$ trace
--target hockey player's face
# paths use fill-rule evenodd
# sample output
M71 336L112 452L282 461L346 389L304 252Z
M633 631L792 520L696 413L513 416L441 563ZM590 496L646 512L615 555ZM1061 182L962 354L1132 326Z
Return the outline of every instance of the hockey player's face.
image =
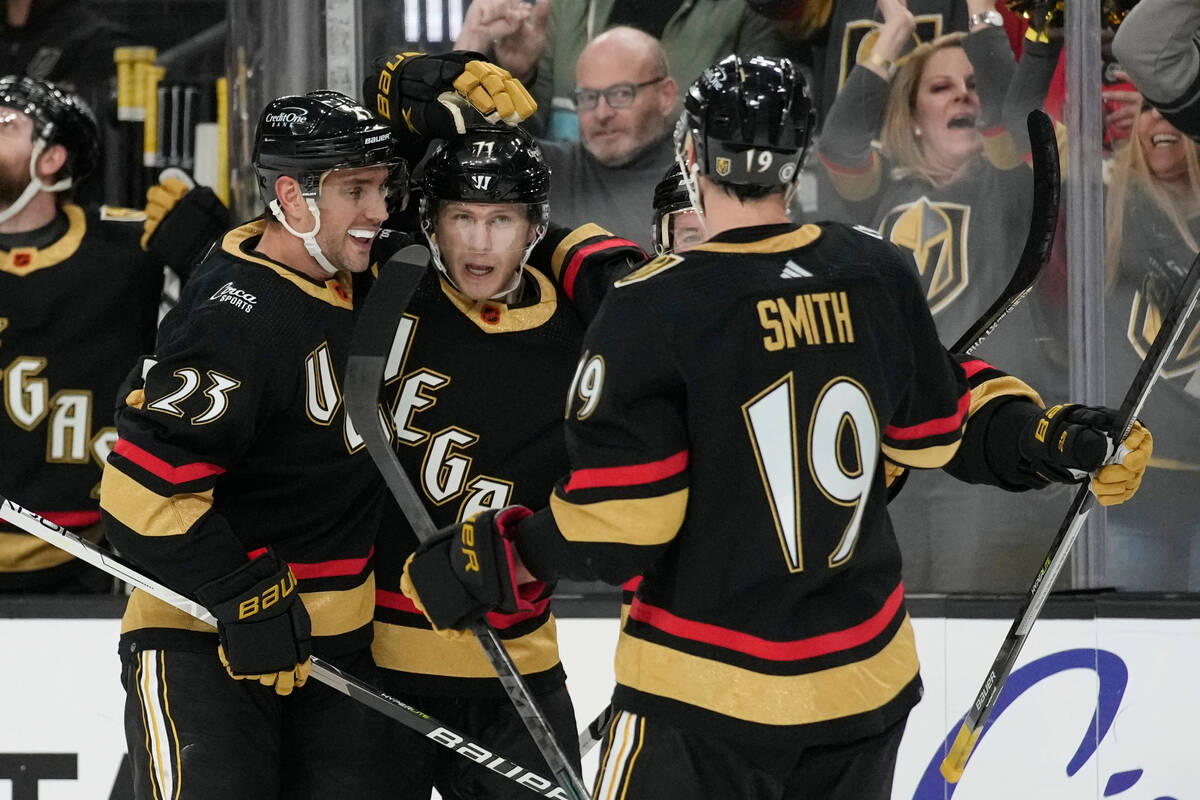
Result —
M388 168L380 166L329 172L322 182L318 205L321 212L320 228L316 237L322 251L336 268L352 272L362 272L370 266L370 251L378 230L387 217Z
M18 199L30 181L29 164L33 146L32 137L33 123L27 115L12 108L0 106L0 209L8 208Z
M918 85L914 121L920 131L919 140L924 153L935 165L955 167L974 156L982 146L982 136L978 128L980 106L975 84L974 70L963 49L959 47L944 47L929 57Z
M438 211L435 232L443 263L455 285L473 300L482 300L494 297L512 286L514 275L521 264L526 249L533 239L535 230L523 204L507 203L496 204L451 202Z
M671 231L672 253L682 253L703 242L706 236L705 230L698 214L693 209L674 212L671 216Z
M1192 145L1189 139L1181 134L1179 130L1163 118L1157 109L1151 108L1140 111L1136 124L1137 137L1149 171L1159 181L1186 185L1188 178L1187 151Z

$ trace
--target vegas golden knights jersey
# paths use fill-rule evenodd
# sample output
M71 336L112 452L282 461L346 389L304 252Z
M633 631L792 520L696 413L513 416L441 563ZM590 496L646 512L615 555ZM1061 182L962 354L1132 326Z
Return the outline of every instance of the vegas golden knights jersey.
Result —
M0 417L0 486L5 496L94 541L100 537L98 492L102 465L116 438L111 415L119 385L138 357L152 347L163 271L138 246L141 224L102 220L96 213L68 204L48 227L28 233L0 235L0 385L5 401ZM0 591L49 590L83 570L94 569L70 558L65 551L0 523Z
M312 622L314 653L328 658L367 646L375 591L370 559L383 508L382 482L359 437L348 423L340 390L356 313L356 298L339 277L316 282L254 251L265 224L258 220L229 232L187 285L180 305L164 319L155 351L131 374L131 389L116 417L119 437L104 473L101 504L110 541L124 554L174 590L189 595L202 584L237 569L269 547L291 565ZM122 625L122 647L189 649L209 653L216 647L215 630L141 591L132 593Z
M437 527L444 527L482 510L514 505L543 506L556 480L568 471L563 426L563 401L575 370L588 309L594 309L614 277L642 259L640 249L592 224L573 230L554 228L531 260L542 268L525 267L523 300L512 307L500 302L470 300L431 269L418 288L397 330L405 357L394 376L386 376L383 396L398 455ZM416 547L416 539L404 518L396 512L387 522L377 544L376 630L373 650L377 664L410 693L458 696L504 696L494 671L475 640L450 640L434 632L423 614L399 591L403 564ZM492 613L488 618L535 692L564 680L550 604L551 584L529 612L507 615Z
M621 708L746 737L785 737L792 741L841 741L878 732L904 716L920 695L918 664L900 576L900 555L885 509L883 456L912 467L937 468L948 462L958 447L970 400L963 371L940 344L919 285L898 249L861 231L833 224L764 226L727 231L681 256L660 256L616 283L586 335L568 406L567 436L572 472L557 484L549 504L555 526L522 528L521 554L534 573L621 582L643 572L618 646L614 703Z

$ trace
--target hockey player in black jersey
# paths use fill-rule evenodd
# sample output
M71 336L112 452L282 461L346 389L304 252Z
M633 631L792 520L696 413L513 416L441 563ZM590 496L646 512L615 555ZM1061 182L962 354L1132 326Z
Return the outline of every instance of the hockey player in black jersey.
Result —
M912 629L904 604L899 550L886 513L884 458L916 469L951 465L973 475L1021 483L1040 473L1097 468L1108 451L1102 411L1059 406L1044 412L1017 390L963 432L976 403L963 368L942 347L911 265L895 247L866 232L835 224L795 226L787 220L786 203L812 127L811 107L801 78L787 60L728 58L706 71L690 89L675 142L710 238L684 255L661 256L617 283L590 327L568 401L567 436L572 472L555 486L548 511L491 510L450 528L418 552L406 570L405 585L439 627L459 627L486 610L514 608L524 580L575 577L621 582L644 570L616 655L615 719L608 733L595 794L631 798L887 798L904 723L921 690ZM1137 485L1137 464L1128 459L1104 473L1110 482ZM994 383L984 398L1002 394Z
M0 367L7 400L0 414L0 491L93 542L102 538L98 494L102 465L116 437L112 422L112 399L133 362L152 345L163 270L137 247L140 226L129 221L136 218L106 208L85 210L71 201L71 186L95 167L99 157L97 123L81 100L45 81L11 76L0 79ZM0 522L0 592L91 592L109 589L112 580L51 545Z
M289 797L374 797L378 714L323 685L305 686L312 652L369 681L374 674L370 653L374 591L371 555L384 508L381 479L344 414L340 386L358 302L350 277L369 270L371 245L388 212L387 193L404 179L405 166L395 158L388 126L350 97L323 91L272 100L260 116L252 158L268 215L229 231L198 268L180 303L163 321L155 352L134 368L117 419L118 438L104 472L101 504L109 537L121 552L175 590L202 602L219 621L215 630L139 590L131 594L123 621L120 652L127 695L125 722L136 798Z
M673 162L655 188L653 200L653 219L651 229L651 238L658 256L668 253L682 253L704 240L705 234L703 222L693 206L678 163Z
M585 326L579 309L594 309L616 273L643 259L640 249L591 225L574 231L549 226L549 171L534 140L521 130L489 126L472 128L439 146L425 163L419 216L435 265L418 288L398 329L405 356L385 407L394 424L397 454L435 522L443 527L470 517L481 510L542 502L567 466L561 399L573 375ZM377 545L376 637L373 649L385 690L450 725L501 746L506 757L528 765L543 759L474 637L447 638L434 631L419 609L399 591L403 564L418 544L407 523L399 519L385 526ZM550 600L553 584L530 585L519 609L489 617L549 721L562 748L579 769L575 719L559 657ZM395 798L428 800L433 786L447 799L524 797L527 791L401 726L393 726L388 760L379 766L390 775Z

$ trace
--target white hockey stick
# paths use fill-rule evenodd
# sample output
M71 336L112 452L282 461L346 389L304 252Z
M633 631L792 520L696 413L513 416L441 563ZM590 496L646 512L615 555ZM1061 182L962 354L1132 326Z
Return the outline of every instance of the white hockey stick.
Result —
M313 655L311 676L335 690L395 720L437 743L454 751L459 755L499 774L543 797L559 800L571 800L572 796L552 781L507 759L469 737L449 727ZM192 616L215 627L217 621L202 605L149 578L121 557L90 542L0 495L0 518L27 533L49 543Z

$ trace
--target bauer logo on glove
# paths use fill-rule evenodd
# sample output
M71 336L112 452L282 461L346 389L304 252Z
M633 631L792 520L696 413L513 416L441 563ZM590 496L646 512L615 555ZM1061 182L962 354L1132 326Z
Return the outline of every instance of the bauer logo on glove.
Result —
M518 557L512 538L519 523L533 513L518 505L498 511L492 510L480 512L468 520L445 529L419 547L406 563L400 589L425 615L439 632L466 628L493 610L509 614L533 609L532 598L538 596L544 586L541 581L519 585L516 577Z
M392 133L399 139L420 139L443 138L464 133L475 113L490 122L515 125L532 115L537 107L525 87L507 71L483 60L483 54L466 51L456 51L439 55L405 52L374 60L372 73L364 80L364 95L367 105L392 123Z

